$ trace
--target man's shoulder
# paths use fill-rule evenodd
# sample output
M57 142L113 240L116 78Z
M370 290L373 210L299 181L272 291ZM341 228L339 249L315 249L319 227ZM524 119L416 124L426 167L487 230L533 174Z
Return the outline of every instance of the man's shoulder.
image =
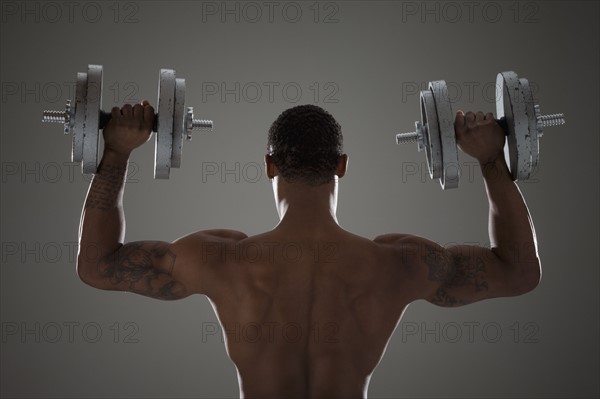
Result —
M423 242L425 239L421 237L411 234L399 233L388 233L376 236L372 241L379 244L415 244Z
M386 252L394 254L401 257L403 260L407 261L410 259L421 259L423 255L425 255L440 248L438 245L427 239L418 235L398 233L390 233L386 234L380 235L373 239L373 242Z
M199 239L203 241L239 241L248 238L248 235L240 231L229 229L209 229L207 230L203 230L192 233L180 239L191 238L197 240Z

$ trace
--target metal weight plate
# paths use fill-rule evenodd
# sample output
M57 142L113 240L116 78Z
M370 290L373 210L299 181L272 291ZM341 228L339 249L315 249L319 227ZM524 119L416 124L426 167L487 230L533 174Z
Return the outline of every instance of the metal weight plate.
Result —
M82 170L84 174L91 174L96 173L98 161L99 122L99 116L102 103L102 65L88 65L87 80L87 89L85 97L85 119L83 123L83 147Z
M440 135L437 114L433 97L433 95L430 90L423 90L420 94L422 127L424 131L423 138L429 172L431 179L439 178L441 176L442 168L442 154L440 140Z
M532 92L529 85L528 80L524 78L520 78L519 80L528 123L529 134L526 141L530 151L531 157L527 166L527 178L529 178L537 166L539 158L539 140L537 126L537 120Z
M436 107L438 120L442 153L442 163L443 169L439 180L442 189L449 189L458 187L460 173L454 124L454 117L449 99L446 82L443 80L429 82L429 88L432 92Z
M527 179L527 165L531 157L531 152L527 146L526 139L529 133L528 121L526 116L525 107L525 102L522 97L520 83L515 72L511 71L498 73L496 81L496 88L498 91L496 98L496 108L497 118L505 117L508 128L504 150L505 159L510 171L513 180Z
M158 107L158 119L155 146L155 167L154 178L168 179L170 174L173 140L173 125L175 102L175 71L168 69L161 69L159 76Z
M179 168L181 163L183 140L185 132L185 79L176 78L175 91L174 119L173 126L173 137L172 150L171 167L175 168Z
M77 77L74 110L75 111L74 122L72 132L72 156L71 158L72 162L82 162L83 158L83 144L86 103L87 89L87 73L81 72L77 74Z

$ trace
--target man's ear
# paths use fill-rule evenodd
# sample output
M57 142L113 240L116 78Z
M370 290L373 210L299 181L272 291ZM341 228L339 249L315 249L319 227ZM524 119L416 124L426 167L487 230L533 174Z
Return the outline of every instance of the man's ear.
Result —
M335 174L340 178L344 176L346 172L347 168L348 160L348 155L346 154L342 154L339 159Z
M271 155L266 154L265 157L265 168L267 176L269 179L273 179L277 174L277 170Z

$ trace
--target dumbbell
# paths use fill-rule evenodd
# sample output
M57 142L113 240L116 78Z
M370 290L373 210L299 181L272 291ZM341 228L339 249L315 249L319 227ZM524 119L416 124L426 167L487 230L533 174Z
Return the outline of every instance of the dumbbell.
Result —
M539 157L539 138L543 136L543 128L565 124L564 114L541 115L540 106L534 103L532 92L527 79L519 77L512 71L498 73L496 81L496 114L499 119L495 119L503 129L506 135L504 155L513 180L527 180L538 165ZM429 174L432 179L438 178L442 189L457 188L460 177L460 169L458 165L458 154L454 126L454 115L448 96L447 86L444 80L429 82L428 89L420 92L420 103L421 121L415 121L415 132L396 134L396 144L417 142L418 151L425 151Z
M99 65L88 65L87 73L81 72L77 74L75 98L75 105L68 99L64 111L55 111L47 110L43 112L42 122L64 123L64 134L72 133L72 162L82 162L82 172L86 174L96 173L98 162L99 130L106 126L111 117L110 113L101 110L102 102L102 80L103 67ZM212 129L214 123L210 120L193 119L193 107L185 107L185 79L175 78L175 71L170 69L161 69L159 75L158 104L157 113L154 117L153 131L157 133L155 143L155 163L154 178L168 179L170 175L170 168L180 168L184 134L191 141L193 129Z

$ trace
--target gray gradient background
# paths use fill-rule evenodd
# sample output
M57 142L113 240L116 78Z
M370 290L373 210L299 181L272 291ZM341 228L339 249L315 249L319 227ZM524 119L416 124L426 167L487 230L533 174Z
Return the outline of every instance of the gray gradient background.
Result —
M481 16L485 2L478 2L471 22L464 2L457 2L464 16L454 23L452 10L425 18L403 13L403 7L423 7L425 3L382 1L335 2L337 22L322 23L325 13L335 9L321 4L320 24L313 21L312 2L302 2L303 17L295 24L282 19L280 2L271 24L264 13L260 22L222 20L216 15L202 20L202 3L154 1L119 5L122 15L134 11L135 23L113 23L114 2L98 3L104 15L95 23L86 22L80 13L85 3L77 2L72 24L65 14L59 22L15 16L4 14L1 30L1 75L3 94L1 107L2 207L1 319L4 326L48 326L37 343L33 335L10 335L3 329L0 382L2 397L237 397L236 373L218 337L201 340L203 324L217 322L207 299L198 296L175 302L162 302L126 293L102 292L84 285L75 274L72 243L76 241L80 212L89 182L78 173L69 176L70 138L62 135L60 126L41 126L41 110L61 106L69 96L66 87L88 63L104 64L104 109L132 99L148 98L155 104L158 69L168 66L187 79L187 104L195 106L197 116L214 118L217 129L184 145L182 169L172 171L170 181L152 181L153 146L150 142L133 154L132 180L126 187L127 240L157 239L170 241L190 232L210 228L234 228L252 235L272 228L277 222L270 185L264 176L256 183L251 169L236 182L234 175L201 177L202 162L224 162L228 167L261 164L268 126L282 110L299 103L316 103L328 109L341 123L350 160L347 176L341 182L338 215L342 227L369 238L385 232L408 232L425 236L445 245L452 242L487 243L487 204L480 174L462 180L460 189L442 193L437 182L401 174L404 166L424 163L424 155L411 146L395 147L394 132L409 130L418 116L418 98L405 87L441 78L461 86L455 109L495 110L481 85L468 97L468 82L493 83L497 72L513 69L534 83L542 111L566 113L567 126L547 130L542 142L541 166L533 181L519 183L535 222L544 275L540 286L526 296L486 301L456 309L441 309L420 300L409 307L370 383L369 397L545 397L597 397L599 393L598 133L599 9L598 2L562 1L520 3L515 23L515 2L496 2L491 6L503 13L495 24ZM265 91L256 103L244 98L202 96L206 83L239 83L298 82L304 93L296 104L276 90L273 103ZM439 344L420 327L434 328L436 321L442 327L460 325L462 338L453 344L454 330L442 333ZM53 324L79 323L71 343L65 326L55 344ZM103 334L97 343L87 342L95 330L84 336L80 326L98 323ZM488 342L496 330L484 337L481 328L486 323L503 328L497 343ZM326 82L337 85L336 102L324 102ZM321 97L315 102L309 85L319 81ZM478 323L472 343L467 338L467 323ZM421 329L417 335L402 334L408 323ZM133 332L137 343L123 343L126 332ZM126 99L129 81L140 90ZM22 93L21 84L38 89L36 94ZM113 323L118 323L120 335L114 343ZM38 255L26 251L37 244L41 249ZM514 323L522 329L515 343ZM461 153L461 162L474 161ZM21 176L25 169L40 170ZM137 332L124 325L133 322ZM57 85L65 91L51 91Z

